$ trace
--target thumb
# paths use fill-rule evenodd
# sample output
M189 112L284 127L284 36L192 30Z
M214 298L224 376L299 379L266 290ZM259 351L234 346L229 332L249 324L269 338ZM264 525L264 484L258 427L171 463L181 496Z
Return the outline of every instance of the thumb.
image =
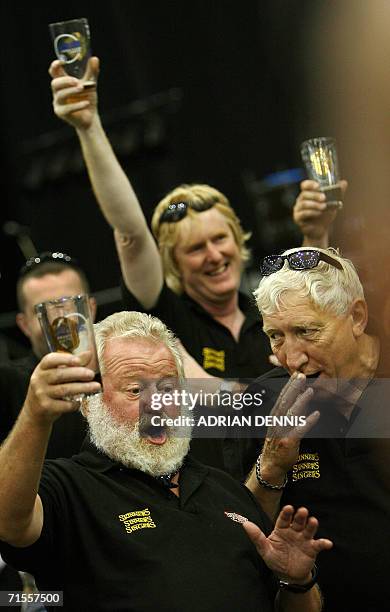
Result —
M92 80L97 82L98 77L100 69L100 61L98 57L94 56L90 58L89 58L86 71L83 80Z
M261 555L265 552L267 545L267 538L258 526L252 522L248 521L243 523L243 527L247 534L250 539L255 546L257 550Z
M62 76L66 76L66 73L63 67L62 62L58 60L54 60L51 64L48 71L50 76L54 79Z

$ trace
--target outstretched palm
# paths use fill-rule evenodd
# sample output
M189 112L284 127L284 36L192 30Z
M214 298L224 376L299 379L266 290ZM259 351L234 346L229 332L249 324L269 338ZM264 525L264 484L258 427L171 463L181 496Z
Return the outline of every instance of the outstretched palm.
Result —
M314 539L318 526L318 521L314 517L310 517L307 508L300 508L295 512L293 506L285 506L281 511L277 519L274 530L268 537L253 523L247 522L243 524L245 530L268 567L280 577L292 583L306 581L314 564L317 554L323 550L329 550L332 546L332 542L327 539Z

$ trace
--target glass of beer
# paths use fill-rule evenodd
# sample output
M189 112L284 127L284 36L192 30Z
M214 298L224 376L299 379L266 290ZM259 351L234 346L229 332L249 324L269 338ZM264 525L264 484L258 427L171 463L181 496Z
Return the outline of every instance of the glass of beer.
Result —
M312 180L318 182L320 186L320 190L325 194L327 206L330 207L342 208L342 191L339 184L340 179L336 144L334 138L324 137L317 137L303 142L301 146L301 153L308 177Z
M88 21L85 17L77 19L49 24L49 28L53 43L56 56L62 63L64 68L68 75L73 76L79 79L83 79L87 68L88 60L91 56L90 37L90 31ZM86 80L83 88L94 87L96 83L92 80Z
M95 381L101 382L100 378L97 355L88 295L77 295L69 297L63 297L37 304L35 308L49 351L54 352L58 351L70 353L77 355L87 350L91 352L91 360L86 366L95 371Z

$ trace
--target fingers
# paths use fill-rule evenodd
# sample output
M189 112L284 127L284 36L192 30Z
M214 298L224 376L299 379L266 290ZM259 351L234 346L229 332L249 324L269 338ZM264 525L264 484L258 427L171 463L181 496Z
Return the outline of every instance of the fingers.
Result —
M53 368L57 368L61 366L69 366L67 367L75 366L79 366L81 363L79 357L74 355L70 353L60 352L51 352L44 356L39 364L38 368L42 370L48 370Z
M275 528L284 529L292 528L297 533L301 533L303 538L306 540L311 541L311 545L317 553L323 550L328 550L333 547L333 543L330 539L321 538L317 540L314 540L319 524L318 520L314 516L309 516L309 512L307 508L301 507L294 513L294 507L289 505L284 507L283 507L276 521Z
M46 374L46 380L48 384L57 385L75 381L86 382L92 381L94 377L94 371L88 368L83 367L61 367L53 369L48 370Z
M90 362L92 357L92 353L91 350L87 350L82 352L77 355L77 359L79 360L79 364L82 366L87 366Z
M77 80L69 80L69 77L65 77L52 81L53 101L54 110L58 116L62 117L86 108L91 104L91 95L87 92L92 90L86 90L81 82Z
M293 506L289 505L283 507L278 516L275 524L275 528L281 529L285 529L290 527L294 514L294 510Z
M296 208L300 210L308 208L319 208L319 203L323 210L326 206L325 202L326 198L325 194L321 192L319 184L317 182L309 180L304 180L300 186L301 190L296 201Z
M331 540L323 538L319 538L321 539L316 540L312 543L314 551L318 554L320 552L324 550L329 550L333 547L333 543Z
M65 70L64 70L62 62L58 60L54 60L51 64L48 71L50 76L54 79L55 78L62 76L66 74Z
M302 439L314 426L318 421L320 417L320 411L316 411L306 417L305 425L298 425L294 430L294 438Z
M330 218L326 217L327 222L332 222L337 212L333 208L329 208L326 199L326 195L321 191L318 183L310 180L305 180L300 184L301 191L296 201L293 214L295 222L299 224L311 220L315 220L321 217L325 212L326 214L330 213ZM339 184L343 193L347 190L348 184L346 180L340 180L338 184Z
M248 536L252 542L260 552L264 549L264 547L267 541L266 537L259 527L250 521L245 521L242 525Z
M348 188L348 181L344 180L340 180L339 183L341 189L343 193L344 194L345 194Z
M71 382L64 384L56 384L51 386L49 393L51 398L59 400L66 398L99 392L101 388L99 383L93 381L89 382Z
M47 370L61 366L65 366L69 367L74 366L83 366L87 364L90 360L92 355L90 351L84 351L78 355L73 355L72 353L60 352L53 352L49 353L43 357L38 367L42 370Z
M66 103L66 100L71 96L75 96L84 92L84 88L80 81L74 80L69 80L69 77L64 77L51 82L52 91L55 96L55 102L62 104Z
M93 381L95 373L92 369L85 367L89 362L91 358L91 351L86 351L77 356L66 353L50 353L43 358L31 377L31 387L39 398L46 396L58 399L79 394L100 392L101 388L100 384Z
M299 532L305 532L305 537L308 530L309 523L312 529L312 523L310 522L313 517L307 518L309 517L309 513L307 509L301 506L293 515L291 523L291 527L294 531ZM318 521L315 519L312 520L316 522L315 531L318 526ZM313 534L314 536L315 530Z
M273 416L284 416L292 406L299 396L305 390L306 378L303 373L294 373L286 384L282 390L276 403L271 413Z
M309 517L309 512L307 508L301 507L294 511L293 506L288 505L283 507L277 519L275 526L277 528L284 529L291 528L296 532L301 532L305 539L313 539L318 529L318 520L314 517Z
M300 186L301 192L306 190L313 191L318 191L320 190L320 186L318 182L308 179L306 179L300 183Z

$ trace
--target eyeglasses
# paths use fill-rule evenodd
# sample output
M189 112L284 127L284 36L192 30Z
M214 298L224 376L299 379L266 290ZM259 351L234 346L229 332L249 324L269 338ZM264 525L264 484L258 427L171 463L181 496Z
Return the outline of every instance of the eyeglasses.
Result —
M306 270L314 268L318 265L321 260L341 270L343 270L341 263L336 259L318 250L301 250L287 255L269 255L264 258L261 265L261 274L265 277L282 269L282 268L286 259L291 270Z
M198 212L201 212L209 209L213 207L217 202L217 200L210 200L205 202L190 202L190 203L183 201L172 203L164 210L160 217L159 221L159 225L164 222L177 222L184 218L187 214L188 207Z
M63 263L73 267L78 268L79 266L77 260L68 255L64 253L58 252L43 252L39 254L28 259L22 267L19 272L19 278L23 277L27 273L38 265L49 262Z

